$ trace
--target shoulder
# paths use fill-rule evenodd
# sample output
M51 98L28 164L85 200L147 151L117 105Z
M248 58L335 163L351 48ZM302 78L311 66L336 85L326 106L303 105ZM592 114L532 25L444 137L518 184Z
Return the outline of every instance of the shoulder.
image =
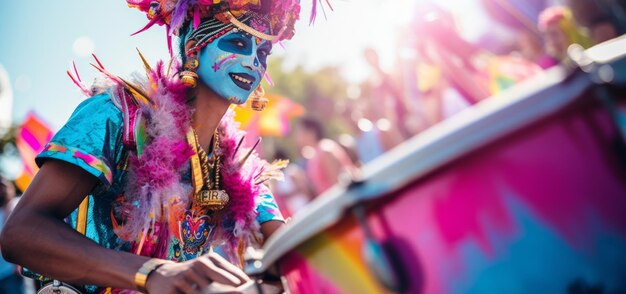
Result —
M278 206L274 197L268 189L264 189L261 193L256 200L256 210L257 214L256 221L260 224L273 220L282 221L284 222L284 218Z
M121 108L116 97L111 93L114 90L110 90L91 97L80 103L70 118L74 118L78 116L91 117L96 114L103 114L109 117L117 117L122 118L122 113Z
M111 90L89 98L79 104L66 123L54 136L51 141L47 143L43 150L35 159L37 165L41 167L47 159L54 159L64 161L75 165L85 170L100 179L105 184L109 186L112 182L112 173L122 153L121 141L124 122L122 111L114 104L111 98Z
M110 90L88 98L78 105L64 126L58 133L68 132L85 133L90 136L94 136L96 130L106 131L108 135L113 135L122 130L124 123L124 115L122 110L114 100L113 90Z

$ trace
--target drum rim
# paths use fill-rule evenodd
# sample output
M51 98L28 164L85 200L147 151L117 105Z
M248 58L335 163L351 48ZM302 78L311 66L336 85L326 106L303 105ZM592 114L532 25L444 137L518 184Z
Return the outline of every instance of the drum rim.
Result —
M285 254L311 237L338 222L346 210L358 203L373 200L398 189L475 150L491 143L534 122L553 114L571 104L593 85L593 73L588 73L578 70L568 71L565 67L557 66L526 80L507 91L484 100L437 125L408 140L399 146L369 163L362 170L363 179L359 185L336 185L318 197L301 212L295 215L288 228L276 232L265 244L263 248L265 253L259 266L246 271L252 274L261 273ZM626 48L626 35L587 50L594 61L608 64L626 61L626 50L619 51L602 50L608 46L615 48ZM568 79L567 84L560 83Z

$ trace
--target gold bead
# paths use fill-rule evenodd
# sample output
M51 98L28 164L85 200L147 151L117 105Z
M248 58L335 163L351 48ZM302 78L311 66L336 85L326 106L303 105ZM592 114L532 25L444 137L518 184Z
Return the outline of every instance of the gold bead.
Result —
M194 58L190 58L185 64L185 69L190 70L196 69L197 68L199 64L198 60Z
M193 88L195 87L197 83L195 79L196 78L194 78L190 76L183 76L182 79L182 83L187 86L191 88Z
M263 111L266 107L269 100L267 98L261 97L254 97L251 101L251 106L253 110L258 111Z
M189 71L184 71L180 73L181 82L185 85L191 88L193 88L197 85L197 81L196 80L198 76L196 73Z
M251 106L253 110L257 111L261 111L265 109L268 101L270 101L268 99L264 97L265 93L264 89L260 84L250 95L249 97L251 101Z

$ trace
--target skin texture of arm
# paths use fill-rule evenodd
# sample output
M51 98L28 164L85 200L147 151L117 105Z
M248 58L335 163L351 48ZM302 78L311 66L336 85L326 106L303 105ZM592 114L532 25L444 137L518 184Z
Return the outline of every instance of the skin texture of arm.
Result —
M90 284L127 289L136 289L133 276L148 258L124 252L107 249L86 238L63 222L63 218L73 211L97 183L97 179L80 168L65 162L49 159L42 167L18 204L4 229L0 238L4 256L8 261L23 265L34 271L56 279L75 284ZM182 263L167 263L151 274L147 286L149 293L200 293L198 289L190 285L205 286L214 281L233 286L240 285L248 280L247 276L237 268L217 255L209 255Z
M275 220L270 220L261 224L261 232L264 236L264 240L266 240L277 230L285 225L285 223L281 221Z
M0 240L5 258L10 261L24 266L38 273L71 283L104 285L122 288L135 289L133 275L148 258L104 248L80 234L63 222L63 218L76 208L82 200L97 184L97 179L83 170L71 164L55 160L48 160L42 167L21 199L7 223Z

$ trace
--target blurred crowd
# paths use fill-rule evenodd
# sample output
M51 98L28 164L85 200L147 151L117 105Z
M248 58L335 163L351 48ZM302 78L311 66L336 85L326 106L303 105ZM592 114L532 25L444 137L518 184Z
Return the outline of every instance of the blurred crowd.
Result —
M0 294L16 294L25 293L26 283L19 273L17 266L4 260L0 254ZM4 178L0 177L0 230L1 232L7 218L17 203L16 193L15 188L11 182Z
M494 30L485 34L479 40L469 41L464 37L455 17L450 11L434 4L420 5L410 25L401 29L403 38L398 43L395 63L391 70L386 70L381 66L377 52L371 48L362 53L372 72L369 79L359 85L341 84L324 93L317 84L310 87L312 92L300 101L306 109L316 109L307 113L305 117L294 121L292 131L286 142L278 142L274 152L276 158L290 158L294 163L287 169L285 182L274 183L274 191L285 215L292 215L341 179L354 174L357 169L410 138L466 108L496 94L542 71L560 64L568 66L568 48L574 44L586 48L619 36L626 32L626 1L602 0L569 0L559 1L537 0L526 1L506 0L480 0L481 8L489 18Z

